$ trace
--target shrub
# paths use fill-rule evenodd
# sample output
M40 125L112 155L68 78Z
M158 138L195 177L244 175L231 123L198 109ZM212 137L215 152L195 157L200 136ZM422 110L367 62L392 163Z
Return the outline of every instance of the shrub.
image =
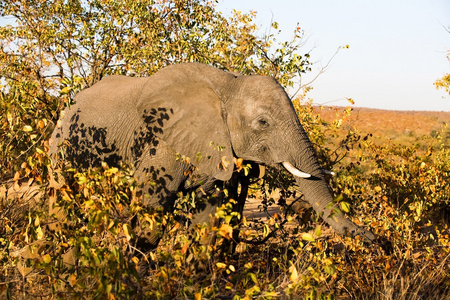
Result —
M146 207L135 193L138 186L128 166L113 167L103 164L100 168L85 170L65 169L63 182L53 174L47 153L49 135L63 107L71 105L74 94L109 74L149 75L167 64L185 61L199 61L232 71L273 75L285 86L292 86L296 76L309 69L309 55L298 55L301 31L296 29L293 43L282 43L272 51L276 36L257 37L252 14L237 13L227 20L207 1L76 1L17 1L0 3L0 15L15 15L14 25L0 27L0 71L2 90L0 97L0 155L2 189L0 199L0 297L5 298L124 298L195 299L225 297L236 299L316 298L327 299L346 297L361 299L441 299L449 293L450 280L448 216L449 198L449 151L443 131L424 139L421 145L372 140L371 132L362 132L346 124L351 108L334 108L335 119L325 122L321 115L322 110L300 98L292 101L299 117L315 146L322 166L338 174L328 179L341 207L355 223L367 226L393 244L392 253L386 253L377 245L363 246L360 240L339 237L332 233L311 209L294 205L301 196L289 175L277 169L269 169L265 177L252 185L252 196L260 198L265 218L250 219L233 212L234 199L227 199L214 215L223 221L216 226L208 224L186 227L192 202L203 200L192 194L179 194L175 212L168 214ZM154 228L161 224L167 229L157 249L149 249L138 246L140 228ZM22 197L30 184L34 197ZM270 192L278 190L281 197L275 199Z

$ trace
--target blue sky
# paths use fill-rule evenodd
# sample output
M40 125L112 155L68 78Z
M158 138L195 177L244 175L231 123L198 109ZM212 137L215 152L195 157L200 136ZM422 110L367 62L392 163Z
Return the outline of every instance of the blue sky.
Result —
M347 97L354 99L357 106L383 109L404 110L423 110L450 111L450 97L442 90L436 90L432 82L450 72L450 64L446 57L446 52L450 47L450 34L443 28L450 25L450 1L446 0L314 0L221 0L218 7L226 16L234 9L246 12L253 10L257 12L256 24L260 26L260 35L264 34L269 28L271 19L279 23L283 39L288 40L297 23L305 31L307 42L304 48L305 52L310 51L312 60L315 64L312 73L304 76L302 82L308 82L331 57L339 46L348 44L351 48L342 50L333 60L329 69L313 83L314 90L308 95L318 104L348 105Z
M252 10L257 12L256 24L261 28L259 34L263 35L270 27L271 19L279 23L281 31L280 40L288 40L298 23L305 32L307 39L303 52L310 52L314 64L312 72L303 76L302 83L309 82L333 55L338 47L348 44L351 48L342 50L333 60L328 70L311 85L315 88L308 94L316 104L348 105L346 98L353 98L357 106L384 109L450 111L450 97L442 90L436 90L432 82L450 72L450 64L446 57L446 52L450 47L450 34L443 28L450 26L450 0L276 0L219 0L218 9L226 15L235 9L245 12ZM0 26L11 21L0 18Z

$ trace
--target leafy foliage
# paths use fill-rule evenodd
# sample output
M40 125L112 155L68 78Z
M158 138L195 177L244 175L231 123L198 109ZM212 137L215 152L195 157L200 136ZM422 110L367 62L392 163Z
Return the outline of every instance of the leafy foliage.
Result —
M331 233L310 208L304 206L290 176L277 169L269 169L264 178L252 184L251 196L261 200L259 217L241 216L233 211L234 200L230 199L215 213L222 223L197 225L189 229L185 225L199 196L179 194L175 213L164 215L142 204L132 172L127 166L113 167L103 164L101 168L85 170L65 169L65 184L56 185L46 152L49 135L63 107L71 105L74 94L110 74L125 74L131 76L148 76L170 63L196 61L247 74L265 74L274 76L286 87L292 85L297 75L309 70L309 54L299 55L301 31L296 28L293 40L276 45L276 33L258 37L253 13L245 14L236 11L228 20L215 10L214 2L197 0L119 1L108 0L72 1L14 0L0 3L0 15L14 18L10 26L0 27L0 122L0 179L3 185L0 194L0 297L5 298L42 297L90 299L120 298L195 299L222 297L237 299L297 297L328 299L345 297L368 299L442 299L450 290L449 185L450 150L445 142L446 129L424 138L421 145L374 140L371 133L344 126L352 112L351 108L334 108L335 118L326 122L322 116L325 109L318 109L305 99L306 94L292 102L316 149L323 167L338 174L328 179L342 210L347 211L354 222L368 227L393 244L392 253L386 253L377 245L366 247L358 240L338 237ZM140 229L159 227L162 223L167 228L159 247L145 250L139 246ZM21 193L33 189L34 197L20 197Z
M444 89L449 95L450 93L450 74L446 74L441 78L437 80L436 79L435 85L437 89Z

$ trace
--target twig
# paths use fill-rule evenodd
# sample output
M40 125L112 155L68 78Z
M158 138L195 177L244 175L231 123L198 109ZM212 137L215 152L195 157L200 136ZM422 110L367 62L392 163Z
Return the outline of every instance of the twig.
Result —
M321 75L329 68L330 64L332 61L343 47L341 46L337 48L337 49L335 52L325 65L325 66L321 68L314 78L312 80L305 84L300 85L300 86L294 93L291 97L291 99L295 98L296 95L304 88L310 85Z

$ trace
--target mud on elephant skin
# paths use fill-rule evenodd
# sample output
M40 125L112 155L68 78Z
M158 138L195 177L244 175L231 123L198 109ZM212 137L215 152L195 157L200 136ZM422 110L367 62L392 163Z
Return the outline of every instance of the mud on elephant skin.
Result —
M115 166L121 161L132 164L136 175L144 185L143 192L149 195L147 204L153 207L162 207L167 211L172 211L177 191L188 188L186 174L192 171L205 183L202 188L207 193L213 192L216 185L231 184L236 181L233 161L239 158L257 165L277 165L292 173L305 198L332 228L340 234L360 235L369 242L376 238L371 232L359 227L340 214L333 214L333 198L325 181L313 147L299 121L290 99L275 79L265 76L241 76L198 63L174 65L164 68L148 78L134 78L122 76L109 76L77 95L74 104L64 112L61 124L53 133L50 152L54 159L58 159L59 145L67 145L65 158L77 167L99 166L102 161ZM214 203L209 203L196 216L195 220L202 223L219 204L219 200ZM181 155L190 158L190 163L175 159ZM241 198L240 211L246 194L245 189L243 194L237 196Z

